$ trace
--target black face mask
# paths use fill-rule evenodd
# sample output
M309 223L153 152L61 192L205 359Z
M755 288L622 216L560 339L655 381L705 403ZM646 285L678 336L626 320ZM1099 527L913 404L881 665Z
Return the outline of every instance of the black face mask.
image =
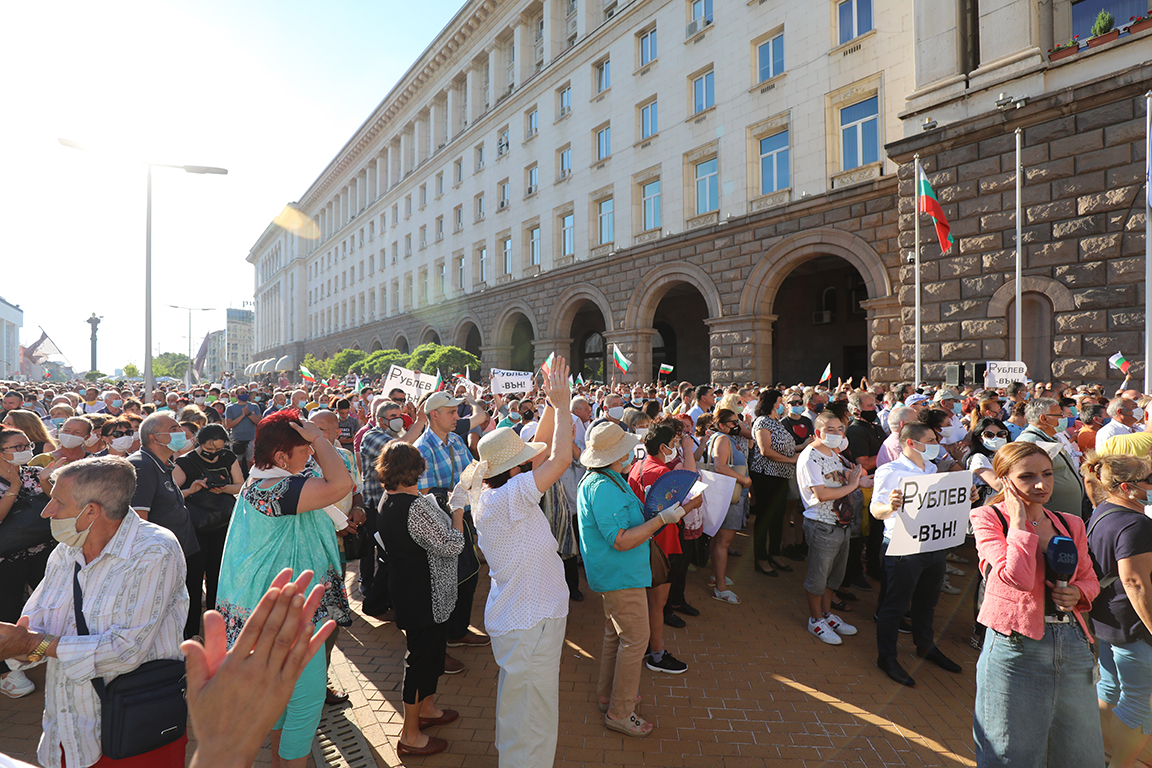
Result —
M739 435L741 430L740 425L738 423L731 425L728 431L729 435Z
M220 455L222 451L216 451L212 452L206 451L202 451L201 454L204 459L208 461L215 461Z
M823 412L825 408L825 404L810 404L809 408L813 413L818 415Z
M522 418L524 422L532 421L535 417L535 411L526 411L522 413Z
M861 411L859 415L860 419L866 422L873 423L877 421L877 412L873 410L871 411Z

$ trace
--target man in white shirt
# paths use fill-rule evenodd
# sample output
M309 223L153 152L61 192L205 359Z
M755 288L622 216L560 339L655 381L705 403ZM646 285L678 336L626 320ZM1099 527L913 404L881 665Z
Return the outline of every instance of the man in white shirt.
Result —
M189 603L185 580L185 563L179 542L169 530L141 520L129 506L136 483L133 466L123 458L109 456L79 460L56 471L52 498L43 513L55 523L53 535L62 543L49 556L44 579L26 604L18 625L0 623L0 658L18 660L22 669L47 658L43 731L38 750L38 762L47 768L60 768L63 757L69 766L91 766L101 758L101 702L92 683L93 678L123 675L154 659L182 659L179 648ZM184 768L187 738L183 737L140 758L155 768ZM74 616L74 579L79 583L89 635L78 636Z
M946 550L900 556L885 555L882 584L877 613L877 666L893 680L909 687L916 683L898 661L898 630L902 618L911 607L912 634L917 655L950 672L961 672L961 667L942 653L935 644L932 627L935 607L939 597L946 570ZM914 421L900 429L901 455L877 469L870 511L873 517L884 522L884 552L896 524L895 515L901 512L903 507L902 482L909 477L933 474L936 470L934 460L940 449L935 433L926 425Z
M1107 440L1113 436L1132 433L1136 424L1142 421L1144 417L1144 412L1133 399L1118 397L1110 401L1106 411L1111 420L1097 431L1096 436L1095 449L1098 453L1102 451Z
M696 396L696 403L687 413L691 417L694 427L697 420L703 413L711 411L715 404L716 400L715 390L710 386L705 384L697 387L695 392Z

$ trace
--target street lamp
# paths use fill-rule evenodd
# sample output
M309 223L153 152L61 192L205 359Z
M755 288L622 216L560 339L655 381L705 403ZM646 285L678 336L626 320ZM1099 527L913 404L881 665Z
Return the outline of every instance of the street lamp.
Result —
M151 233L152 189L152 168L156 167L181 169L188 173L201 174L215 174L224 175L228 173L227 169L207 166L162 164L145 161L137 161L147 166L146 248L145 275L145 362L144 366L145 390L144 398L151 398L154 386L152 363L152 322ZM59 137L58 142L67 147L89 152L99 152L76 142Z
M217 308L200 308L186 307L174 305L167 305L171 308L188 311L188 381L191 382L192 361L192 311L216 311Z

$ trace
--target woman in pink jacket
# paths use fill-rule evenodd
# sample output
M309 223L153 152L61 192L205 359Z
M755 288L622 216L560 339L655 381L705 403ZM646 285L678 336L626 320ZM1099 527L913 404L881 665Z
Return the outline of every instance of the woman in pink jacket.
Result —
M1055 486L1051 459L1039 444L1013 442L996 451L992 468L1005 490L971 514L986 590L979 616L980 623L989 628L977 666L977 689L973 724L977 767L1085 768L1104 765L1104 752L1093 678L1095 666L1089 634L1080 613L1088 611L1100 589L1088 551L1084 524L1080 518L1044 509ZM1047 569L1045 554L1050 540L1057 535L1073 539L1079 556L1076 571L1066 586L1058 586L1054 573Z

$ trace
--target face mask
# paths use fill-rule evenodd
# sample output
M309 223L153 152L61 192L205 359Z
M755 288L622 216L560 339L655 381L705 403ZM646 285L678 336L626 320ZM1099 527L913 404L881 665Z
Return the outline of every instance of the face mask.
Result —
M679 450L672 450L671 456L664 453L664 449L665 448L661 447L661 457L665 463L669 463L676 459L679 453Z
M66 546L79 548L83 545L91 529L91 525L83 531L78 531L76 527L78 517L63 519L50 519L50 525L53 538ZM85 513L82 509L81 514Z
M113 400L112 403L112 407L117 409L121 408L123 404L123 400Z
M926 462L932 462L939 456L940 446L937 444L925 444L925 448L923 451L916 449L922 459Z
M388 427L393 431L398 433L403 427L403 419L398 417L388 419Z
M984 447L988 450L994 453L1002 447L1007 444L1007 439L1002 437L995 438L986 438L981 441Z
M1144 410L1140 407L1136 407L1132 412L1132 416L1135 420L1139 421L1143 420L1145 414Z
M209 395L204 398L205 403L212 403L216 401L218 399L217 396L211 395Z
M630 453L623 461L622 469L622 473L626 475L633 463L634 458Z
M511 412L507 415L509 419L514 422L519 422L521 419L521 414L518 412Z
M169 433L169 440L167 446L173 453L178 452L187 446L187 436L183 431L177 432Z
M250 399L248 394L241 394L243 395L240 395L235 399L239 402L246 402Z
M232 404L236 404L238 401L238 399L234 397L233 397L229 399L229 402Z
M814 414L818 415L823 412L825 408L825 404L819 404L815 405L810 405L809 408Z
M1079 410L1074 406L1070 407L1071 418L1075 419L1079 417Z
M846 438L842 435L836 434L829 434L822 437L823 444L833 450L840 450L846 446L847 442Z
M67 419L64 417L54 417L49 420L57 429L63 426Z
M1070 422L1070 418L1065 417L1058 418L1056 423L1055 428L1057 432L1061 432L1067 430Z
M61 434L58 439L60 444L63 448L71 450L77 448L85 442L85 438L77 435L67 434Z
M620 406L608 408L608 416L612 419L619 420L623 417L624 408Z
M12 452L13 458L9 460L9 463L15 466L24 466L32 459L34 454L31 450L24 450L26 451Z
M782 416L785 411L785 406L782 404L777 404L774 409L774 413L778 416Z
M860 419L866 422L872 423L876 422L877 418L877 412L873 410L869 411L861 411L859 415Z
M795 416L798 416L802 414L804 410L802 406L790 406L790 413Z
M111 444L112 451L113 450L120 453L126 453L131 447L135 439L135 435L126 435L120 437L114 438Z
M644 401L639 398L632 398L631 402L634 406L638 407L642 406Z
M958 416L962 414L962 407L960 403L954 403L952 409L953 414Z
M97 432L93 432L88 438L84 440L84 445L89 448L93 447L99 443L102 437Z

